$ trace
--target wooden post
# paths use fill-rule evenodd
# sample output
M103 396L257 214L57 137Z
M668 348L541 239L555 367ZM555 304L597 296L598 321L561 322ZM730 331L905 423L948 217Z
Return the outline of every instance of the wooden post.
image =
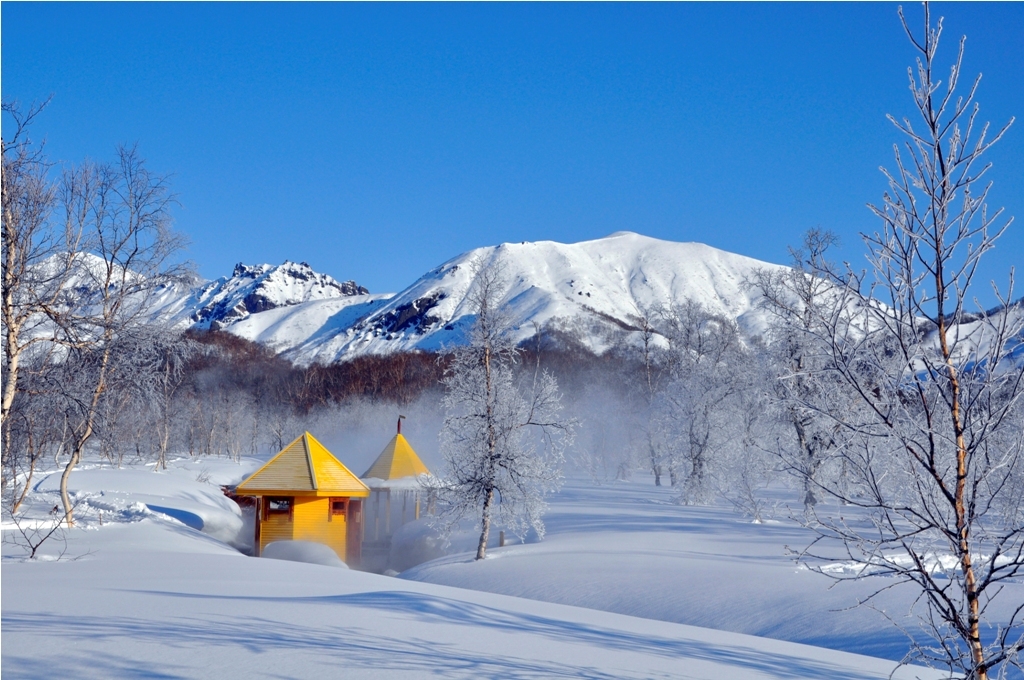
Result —
M499 547L504 547L505 545L505 533L502 529L499 533Z
M261 524L263 504L263 496L257 496L256 498L254 526L254 548L253 552L255 557L260 557L261 553L260 540L261 542Z
M375 502L374 525L375 529L374 534L374 540L376 541L380 539L379 532L380 508L380 499L381 491L377 490L375 493L376 498Z

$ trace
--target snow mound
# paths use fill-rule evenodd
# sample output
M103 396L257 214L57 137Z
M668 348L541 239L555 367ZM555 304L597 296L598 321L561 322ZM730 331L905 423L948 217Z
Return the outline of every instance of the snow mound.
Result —
M265 558L336 567L347 569L347 566L330 547L322 544L308 541L289 540L272 542L263 549L261 556Z
M569 479L560 492L549 497L545 541L488 548L487 559L477 562L467 546L458 554L454 545L446 555L401 572L402 579L567 604L640 617L822 646L897 660L908 652L908 639L875 610L853 605L884 586L889 588L873 603L917 635L915 617L908 617L917 594L913 589L878 576L834 587L831 579L797 565L785 547L807 545L810 533L792 521L753 524L725 506L681 506L674 503L674 489L654 487L651 478L594 486L589 481ZM1014 607L1024 601L1024 583L1007 582L999 601L993 602L988 614L999 623L1010 621ZM423 537L396 535L396 541L410 553L418 545L426 550ZM830 569L836 576L853 567L837 561Z
M391 570L403 572L426 562L452 555L461 555L460 559L466 555L474 556L479 543L480 530L467 521L445 538L436 527L431 526L429 518L422 518L406 524L397 530L392 537L388 565ZM501 525L495 524L490 532L487 549L498 548L502 531ZM506 536L506 544L520 543L520 539L509 532Z

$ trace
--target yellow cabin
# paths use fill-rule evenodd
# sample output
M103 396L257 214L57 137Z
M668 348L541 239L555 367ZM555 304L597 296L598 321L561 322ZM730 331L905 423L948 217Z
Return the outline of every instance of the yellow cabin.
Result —
M267 545L275 541L300 540L322 543L332 548L340 558L351 566L356 566L360 559L360 542L362 531L362 499L369 496L370 490L319 442L307 432L286 447L236 487L234 495L256 497L256 511L254 552L258 557Z
M421 475L429 475L430 472L401 432L401 419L399 419L397 432L371 466L362 476L362 481L369 487L371 492L365 509L365 522L363 530L363 554L367 568L382 568L390 551L391 537L396 530L407 523L420 518L424 493L420 481Z

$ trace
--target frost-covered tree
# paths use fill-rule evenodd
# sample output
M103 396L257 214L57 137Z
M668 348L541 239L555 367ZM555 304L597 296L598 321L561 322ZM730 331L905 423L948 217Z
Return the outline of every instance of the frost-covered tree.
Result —
M918 39L899 10L904 28L919 56L909 79L918 120L890 118L906 142L896 147L895 171L883 170L889 183L880 205L870 207L881 222L881 230L865 236L870 267L866 273L826 269L815 273L833 286L836 304L818 307L805 339L818 348L814 368L804 370L803 378L820 383L803 405L834 424L844 440L838 452L846 469L846 485L825 483L827 493L862 512L866 522L856 521L853 508L836 518L815 512L821 539L804 554L806 558L834 561L836 554L823 546L838 543L856 567L838 578L889 575L881 590L902 582L920 589L914 609L933 638L932 645L918 644L910 659L943 666L976 680L1001 677L1024 669L1019 653L1024 645L1024 603L1009 603L1008 619L991 614L1004 582L1024 576L1024 525L1020 513L1020 479L1024 465L1024 422L1021 418L1024 383L1022 314L1004 301L995 311L970 310L978 264L1011 222L986 208L983 155L1006 131L978 123L977 78L963 96L957 94L964 40L944 84L935 68L942 23L932 24L925 4L923 36ZM832 384L841 386L841 398L836 400Z
M824 475L836 474L834 455L838 447L839 432L834 422L806 406L807 402L821 399L824 391L829 391L835 400L845 393L841 384L824 380L819 369L827 362L827 356L822 355L813 339L821 320L828 317L837 300L832 282L814 273L831 267L826 259L828 249L839 241L831 232L813 229L806 233L801 248L791 248L792 268L755 270L751 282L761 293L760 306L772 315L773 321L768 330L766 351L773 375L767 382L767 398L776 417L786 425L772 449L784 468L803 482L803 504L808 511L816 504Z
M727 373L735 382L735 394L723 404L728 431L727 444L719 452L719 493L739 510L757 522L762 521L769 509L764 490L775 480L780 469L775 444L780 438L780 421L771 405L771 399L766 387L773 382L773 366L767 349L756 339L748 339L749 346L741 352L740 370L732 370Z
M667 466L672 484L680 488L680 500L689 503L706 503L716 492L715 478L726 450L742 440L741 419L736 419L742 403L741 395L746 388L745 354L735 322L711 312L698 302L688 301L665 312L662 316L663 331L669 342L670 379L656 403L657 437L664 440L668 457Z
M61 477L60 488L67 524L73 524L73 510L66 483L96 431L104 395L118 366L112 359L120 347L131 341L134 330L145 323L154 296L173 281L188 274L188 269L172 260L184 243L170 228L170 207L173 200L165 179L149 172L135 148L121 148L116 163L100 165L89 163L65 171L58 193L64 219L72 231L83 234L82 248L74 255L73 285L63 286L59 301L46 312L57 331L56 341L65 352L61 361L70 367L83 366L67 383L57 386L65 399L70 427L68 451L69 457Z
M635 329L626 340L627 344L622 351L627 360L623 364L624 371L628 373L624 380L632 407L630 423L635 456L638 464L647 465L654 476L656 486L661 486L664 468L669 461L664 432L658 425L658 404L662 401L666 380L669 375L669 356L664 347L665 338L657 327L665 321L665 310L657 306L646 308L637 307L630 320Z
M543 538L542 515L546 507L545 496L560 486L564 448L570 443L575 423L560 417L561 401L555 377L537 367L521 371L520 352L513 340L510 324L499 304L502 296L501 269L493 266L477 272L469 299L474 308L475 320L465 345L452 348L443 380L445 391L443 403L446 414L440 437L441 450L445 463L445 475L436 490L440 504L439 523L448 532L464 517L478 516L481 532L475 559L484 559L493 518L521 535L531 528Z

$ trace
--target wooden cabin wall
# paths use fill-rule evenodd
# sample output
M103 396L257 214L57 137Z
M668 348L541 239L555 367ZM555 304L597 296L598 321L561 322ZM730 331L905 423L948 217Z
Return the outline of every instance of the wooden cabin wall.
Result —
M272 542L293 539L293 523L290 518L289 514L268 514L264 520L262 516L256 516L259 523L259 554L262 554L265 547ZM260 499L264 501L260 505L262 510L262 506L266 503L265 499Z
M301 540L317 542L331 547L342 560L346 560L346 523L344 514L331 516L330 498L306 497L295 497L293 540Z

